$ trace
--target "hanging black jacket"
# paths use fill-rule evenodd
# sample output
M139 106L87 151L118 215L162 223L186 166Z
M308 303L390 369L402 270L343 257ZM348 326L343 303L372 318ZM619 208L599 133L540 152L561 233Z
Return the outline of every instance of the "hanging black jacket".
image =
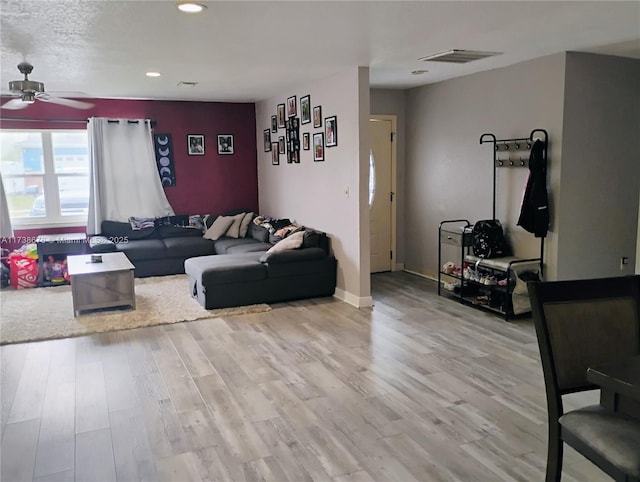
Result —
M540 140L536 140L533 145L530 153L529 166L529 174L523 198L520 215L517 224L522 227L527 231L533 233L537 237L546 237L549 226L549 219L548 196L546 184L546 172L547 168L544 156L544 143Z

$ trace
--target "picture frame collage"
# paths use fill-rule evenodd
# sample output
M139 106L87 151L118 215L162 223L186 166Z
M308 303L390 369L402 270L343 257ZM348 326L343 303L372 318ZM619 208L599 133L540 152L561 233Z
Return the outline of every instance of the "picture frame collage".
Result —
M271 152L272 165L280 165L280 155L286 155L288 164L301 163L301 151L313 151L312 155L315 162L321 162L325 160L325 149L338 146L338 124L336 115L327 116L323 120L322 111L322 105L312 106L310 95L308 94L300 97L298 107L298 99L295 95L287 97L285 102L276 105L276 114L270 116L270 126L263 131L264 152ZM311 123L313 129L321 129L321 132L303 132L301 138L300 127ZM277 136L277 141L272 139L272 134L277 134L280 129L285 129L285 136Z

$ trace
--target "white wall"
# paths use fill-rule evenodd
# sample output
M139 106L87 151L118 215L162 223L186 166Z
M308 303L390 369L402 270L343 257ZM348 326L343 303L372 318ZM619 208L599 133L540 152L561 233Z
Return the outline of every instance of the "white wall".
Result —
M310 95L312 107L321 105L323 118L336 114L338 127L338 146L325 148L325 162L313 162L313 150L301 151L301 163L288 165L285 154L280 156L280 165L272 165L270 153L258 148L258 184L260 213L275 217L286 217L308 226L324 231L330 236L333 250L338 262L338 268L336 296L357 306L371 305L369 274L369 239L367 197L369 138L368 120L369 110L368 68L354 67L311 85L301 86L298 90L282 92L280 96L256 104L257 146L263 146L263 130L269 128L271 116L276 114L277 104L285 103L288 96L296 95L298 104L301 96ZM300 138L304 132L323 132L311 124L300 125ZM285 135L284 129L279 129L272 139Z
M407 97L405 216L405 266L409 270L432 276L437 274L438 226L442 220L464 218L473 222L492 217L492 153L490 144L478 144L482 133L493 133L498 138L527 137L534 128L546 129L550 139L549 157L550 195L558 192L562 130L565 54L557 54L499 69L476 74L409 90ZM516 225L528 171L524 169L500 169L498 177L497 216L503 223L516 255L527 257L539 255L539 240ZM551 202L552 228L545 243L546 277L555 277L557 220Z
M560 220L558 251L558 279L616 276L633 273L636 260L638 225L638 204L640 185L640 144L637 137L640 132L640 60L608 56L572 52L567 54L566 63L564 117L559 216ZM629 257L629 263L624 270L619 269L621 256Z

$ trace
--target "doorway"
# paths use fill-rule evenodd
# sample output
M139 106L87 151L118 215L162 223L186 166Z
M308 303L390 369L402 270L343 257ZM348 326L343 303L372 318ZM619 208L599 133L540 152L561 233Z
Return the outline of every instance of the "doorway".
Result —
M396 263L396 149L395 135L397 119L395 115L375 115L370 117L371 146L370 159L369 205L370 209L370 255L371 273L394 271Z

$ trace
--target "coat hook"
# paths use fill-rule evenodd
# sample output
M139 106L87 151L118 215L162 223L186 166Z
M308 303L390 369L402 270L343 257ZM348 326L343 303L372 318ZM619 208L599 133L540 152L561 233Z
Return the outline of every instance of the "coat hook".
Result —
M520 146L518 142L516 142L515 145L515 149L518 150L520 149Z
M510 166L513 166L514 164L514 163L511 159L509 162Z
M499 166L503 166L504 164L502 160L500 160L498 161L499 165Z
M527 149L529 149L530 150L532 146L531 142L527 141Z
M505 141L504 145L504 149L505 151L509 150L509 146Z

